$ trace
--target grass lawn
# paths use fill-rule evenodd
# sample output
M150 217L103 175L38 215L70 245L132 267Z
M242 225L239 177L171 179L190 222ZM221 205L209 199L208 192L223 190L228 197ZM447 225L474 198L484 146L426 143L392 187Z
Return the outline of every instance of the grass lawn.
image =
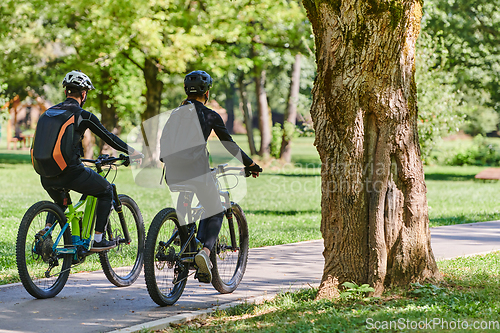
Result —
M205 320L195 320L185 325L170 328L160 332L190 333L215 332L349 332L387 331L391 332L412 331L426 332L443 331L479 331L500 331L500 251L486 255L442 261L438 265L445 278L440 283L417 286L414 285L407 289L390 289L380 298L366 298L362 296L343 300L314 300L317 293L316 289L303 290L295 293L282 294L272 300L259 305L245 304L226 310L216 312Z
M321 197L319 159L311 138L299 138L293 142L293 165L283 166L270 162L263 164L265 171L258 179L247 179L247 195L240 203L246 214L249 226L251 247L282 244L322 238L319 229L321 219L320 204ZM500 188L499 182L478 182L473 180L474 175L484 168L476 167L425 167L431 226L500 219L496 193ZM0 144L0 178L2 182L2 189L0 193L0 231L3 235L0 239L0 285L18 280L15 262L15 242L19 223L26 210L35 202L50 199L41 186L38 175L32 170L28 151L8 151ZM165 190L139 187L134 183L131 171L123 167L119 172L115 182L119 192L129 194L138 204L142 212L147 231L150 222L158 211L165 207L172 206L170 196ZM73 271L99 269L98 263L90 256L86 263ZM246 147L245 136L234 136L245 151Z

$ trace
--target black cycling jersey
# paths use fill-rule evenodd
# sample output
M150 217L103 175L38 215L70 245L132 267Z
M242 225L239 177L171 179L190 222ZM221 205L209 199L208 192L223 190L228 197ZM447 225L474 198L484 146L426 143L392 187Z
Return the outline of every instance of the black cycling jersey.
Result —
M77 100L68 97L65 101L52 107L51 109L57 109L68 110L77 115L75 134L73 141L75 147L75 153L68 166L69 169L79 168L83 166L80 160L81 150L81 142L86 129L90 129L95 134L113 148L119 151L129 154L135 150L129 146L114 134L109 132L101 123L95 115L81 108Z
M213 130L221 142L232 155L236 156L238 152L240 152L243 160L243 164L246 166L252 165L253 161L247 154L240 149L238 145L234 142L225 125L220 115L216 112L212 110L207 107L202 103L196 100L190 99L186 101L194 104L197 112L203 134L206 142L210 134L212 130ZM227 142L233 143L230 145L224 144Z

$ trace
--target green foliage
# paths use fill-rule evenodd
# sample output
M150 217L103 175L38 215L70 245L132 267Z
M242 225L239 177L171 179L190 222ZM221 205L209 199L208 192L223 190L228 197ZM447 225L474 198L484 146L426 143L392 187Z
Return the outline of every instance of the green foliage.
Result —
M299 137L314 137L315 135L315 131L312 123L306 122L299 128L298 126L296 129L297 134L298 132Z
M221 105L224 101L226 85L234 84L239 73L250 73L256 65L268 69L268 85L271 108L277 112L283 112L288 94L289 76L295 52L308 53L313 44L310 25L299 2L265 0L254 3L242 0L228 2L208 1L161 0L157 1L127 0L118 2L111 0L78 2L67 0L21 2L6 0L0 4L0 69L3 73L0 84L9 84L0 95L8 99L18 94L25 97L28 87L55 103L63 98L60 83L65 72L74 69L81 69L91 77L97 89L90 94L86 107L97 114L113 105L122 128L138 122L148 100L151 106L150 79L144 72L146 59L154 63L157 78L163 82L161 108L173 108L185 96L182 86L182 78L186 72L197 69L208 70L216 80L213 92ZM314 58L303 56L303 68L298 111L307 114L311 103L310 92L315 71Z
M356 283L352 282L345 282L341 285L346 288L340 293L340 298L344 300L362 300L367 301L370 299L365 297L367 293L374 292L375 290L374 288L367 284L357 285Z
M283 135L283 131L282 127L280 123L275 123L272 128L272 138L270 146L270 155L275 158L280 158L280 153L282 142Z
M413 283L411 284L411 288L409 292L409 294L419 298L432 298L438 295L446 294L446 290L435 285L430 283L427 283L423 285L417 282L418 283Z
M422 21L423 29L426 33L434 37L442 37L442 42L434 48L436 56L444 71L453 73L454 79L452 83L462 93L461 102L464 106L467 122L464 128L471 135L484 134L497 129L499 118L495 113L500 113L500 68L498 64L500 57L499 37L497 32L500 26L499 10L500 0L430 0L424 2L424 16Z
M441 57L436 51L436 46L443 43L443 37L433 37L425 32L422 32L418 42L417 51L417 65L416 74L419 115L418 131L423 160L427 160L431 151L442 137L458 131L460 126L465 121L464 108L460 101L462 94L457 90L453 84L455 78L454 73L444 70L445 59Z
M448 162L449 165L456 165L460 166L465 165L488 166L496 166L500 164L500 145L497 143L493 143L489 142L484 138L480 134L474 138L473 142L473 146L469 148L462 152L459 152L453 157Z

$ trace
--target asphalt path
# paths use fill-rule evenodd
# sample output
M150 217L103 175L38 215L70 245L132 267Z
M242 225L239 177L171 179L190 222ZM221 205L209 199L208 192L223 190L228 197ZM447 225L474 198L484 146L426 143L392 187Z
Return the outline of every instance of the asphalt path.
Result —
M311 286L318 286L321 278L324 261L322 254L323 248L323 241L311 241L291 244L251 249L246 273L237 290L231 294L221 295L209 284L202 284L190 277L183 295L173 307L159 307L149 298L142 275L134 285L124 288L117 288L109 283L102 272L71 274L65 287L59 295L52 299L38 300L30 296L19 283L0 287L0 332L70 332L74 333L105 332L127 327L195 311L264 295L273 295L280 292ZM500 221L431 228L431 242L436 259L441 259L500 250Z

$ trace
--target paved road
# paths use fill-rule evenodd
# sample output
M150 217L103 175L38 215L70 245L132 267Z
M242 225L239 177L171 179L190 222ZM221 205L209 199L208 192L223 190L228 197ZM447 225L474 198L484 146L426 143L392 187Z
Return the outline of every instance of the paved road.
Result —
M191 277L181 298L173 307L159 307L149 298L142 275L134 285L126 288L116 288L109 283L102 272L84 273L71 275L65 287L57 297L44 300L33 299L20 285L0 289L0 332L70 332L75 333L108 331L174 315L184 312L196 310L264 294L275 294L282 291L304 287L309 284L318 285L320 280L323 266L322 249L322 240L263 248L251 249L246 273L237 290L231 294L221 295L209 284L201 284Z
M322 241L312 241L250 250L249 261L245 277L234 294L220 295L210 285L200 284L191 277L182 296L176 305L169 307L159 307L150 299L142 276L133 286L125 288L116 288L109 283L101 272L83 273L71 275L63 291L54 299L40 300L33 299L19 284L0 288L0 332L65 332L80 333L109 331L191 311L210 307L265 294L273 295L278 292L300 288L309 285L319 285L324 261L322 255L323 245ZM431 229L433 250L437 259L486 252L500 248L500 221L441 227Z
M494 221L490 222L483 222L437 227L431 229L431 243L436 260L445 259L474 254L489 252L500 249L500 221Z

